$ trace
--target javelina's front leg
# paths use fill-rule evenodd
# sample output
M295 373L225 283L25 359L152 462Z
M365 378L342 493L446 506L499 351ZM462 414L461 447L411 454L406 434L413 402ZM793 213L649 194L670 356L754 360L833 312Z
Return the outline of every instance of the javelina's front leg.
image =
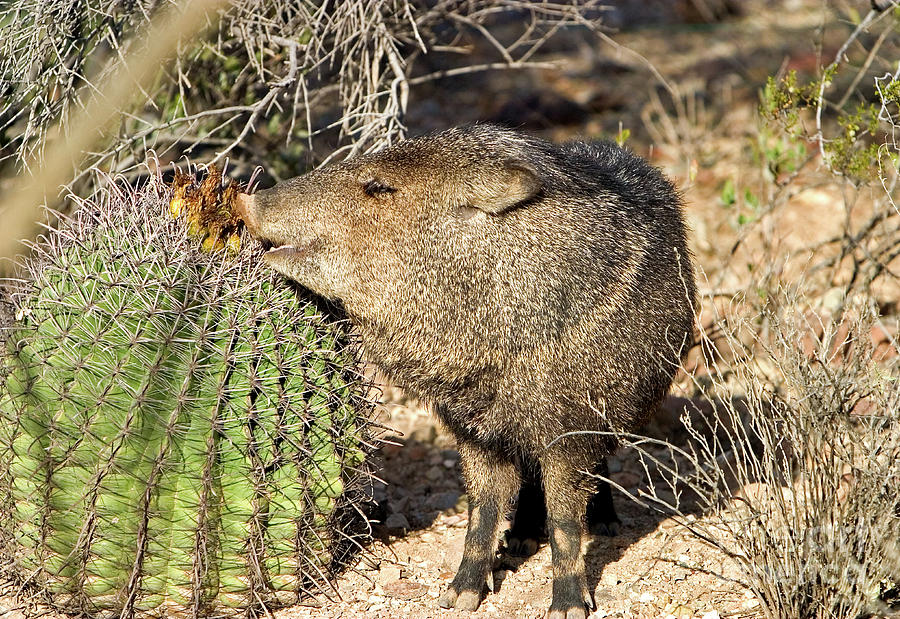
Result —
M482 591L490 575L498 542L499 525L510 504L519 484L518 474L512 461L507 461L470 443L462 443L459 447L463 474L469 501L469 519L462 560L456 575L447 590L438 601L442 608L456 608L462 610L476 610L480 604Z
M552 553L553 575L552 600L547 619L586 619L588 609L594 606L592 596L588 589L581 547L583 525L589 499L592 494L577 466L562 449L554 449L547 452L541 459L548 518L548 527Z

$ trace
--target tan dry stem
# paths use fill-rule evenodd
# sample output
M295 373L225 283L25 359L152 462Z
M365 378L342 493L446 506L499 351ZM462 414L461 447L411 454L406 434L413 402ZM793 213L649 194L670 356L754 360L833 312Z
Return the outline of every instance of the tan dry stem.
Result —
M58 123L46 141L58 146L48 150L43 162L35 158L26 169L32 170L32 174L22 173L15 181L0 203L3 226L0 230L0 258L12 258L23 251L22 239L32 239L38 230L41 206L55 203L62 187L71 179L74 164L94 145L101 139L105 131L121 117L123 109L133 100L135 92L140 92L157 74L161 65L174 55L180 40L186 36L195 36L219 18L215 11L226 4L225 0L183 0L173 9L162 13L154 19L143 36L137 39L147 41L147 47L135 46L129 51L116 69L96 90L96 96L90 98L90 103L78 113L71 124L72 131L64 135Z

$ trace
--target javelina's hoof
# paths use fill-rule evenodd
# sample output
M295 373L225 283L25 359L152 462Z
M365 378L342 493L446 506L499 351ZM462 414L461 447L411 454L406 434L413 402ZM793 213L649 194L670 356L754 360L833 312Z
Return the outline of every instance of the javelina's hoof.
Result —
M505 555L519 557L528 557L534 555L538 550L542 542L546 541L548 537L545 527L546 516L542 514L524 513L520 504L511 528L505 532L504 539Z
M521 557L528 557L534 555L538 550L541 541L536 537L526 536L521 536L511 531L507 531L504 544L505 546L505 553L510 556Z
M476 610L480 604L481 598L486 585L490 590L494 590L493 573L491 567L491 558L485 557L474 559L464 555L456 575L446 591L439 600L439 605L443 608L455 608L459 610L472 611Z
M588 589L585 577L570 577L554 578L554 590L552 603L546 615L546 619L586 619L589 612L595 608L593 597Z
M481 599L481 593L473 590L465 590L458 592L451 586L439 599L439 606L446 609L453 608L465 611L475 611L479 607Z
M603 481L598 488L597 492L589 501L586 517L588 530L591 534L612 537L619 534L621 523L616 513L609 484ZM607 460L603 460L598 468L599 475L608 475Z
M593 600L589 593L585 590L582 594L583 601L579 601L572 604L559 604L554 600L546 615L546 619L586 619L590 610L594 608Z
M593 535L609 537L614 537L620 534L621 522L617 519L608 521L598 521L589 523L589 532Z
M546 619L587 619L587 612L584 606L579 607L575 607L564 610L551 608L546 615Z

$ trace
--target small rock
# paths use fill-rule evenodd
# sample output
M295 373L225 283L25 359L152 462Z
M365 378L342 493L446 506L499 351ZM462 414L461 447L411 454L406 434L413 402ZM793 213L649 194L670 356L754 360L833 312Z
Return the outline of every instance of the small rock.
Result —
M676 518L671 517L667 517L660 522L658 526L659 530L668 531L675 529L680 526L681 526Z
M421 443L433 443L437 437L438 434L437 429L434 425L428 425L416 429L410 434L410 438Z
M462 544L455 544L449 548L442 558L440 568L453 575L460 565L462 558Z
M432 466L426 471L425 476L429 481L436 481L444 476L444 471L437 466Z
M844 292L843 288L834 287L821 296L820 302L824 310L832 314L836 313L844 302Z
M693 609L683 605L678 605L668 610L667 617L671 617L674 619L691 619L694 615Z
M385 486L381 484L373 484L373 499L377 502L381 502L387 499L387 491Z
M458 500L458 493L454 492L439 492L428 497L426 504L430 507L437 510L442 511L448 510L454 508Z
M401 577L401 567L394 565L385 565L380 569L376 579L378 583L383 585L399 580Z
M427 586L417 582L404 579L398 579L384 585L384 591L385 595L396 599L405 600L414 600L426 594L428 590Z
M391 530L401 530L405 531L411 528L408 520L403 513L391 513L384 522L385 527Z
M607 571L604 571L601 577L601 582L605 585L610 586L614 586L618 584L619 580L617 576L611 572Z
M450 459L443 459L442 463L444 467L450 469L454 467L456 463L456 460Z
M657 500L662 502L666 505L676 509L679 507L679 503L678 499L674 493L667 489L661 489L657 488L653 490Z
M401 452L402 445L391 443L384 443L381 447L381 452L386 458L390 458L395 456Z
M408 499L412 496L411 491L405 488L398 486L394 486L391 488L392 492L392 496L395 498L404 498Z
M364 571L374 571L380 569L380 560L375 555L369 554L362 554L358 562L357 567Z
M715 250L710 238L709 228L704 218L697 216L687 216L686 218L692 230L692 238L696 248L703 252L709 252Z
M401 496L389 501L387 505L388 511L393 514L396 513L400 513L404 512L407 508L409 503L409 495L405 496Z
M408 447L406 456L411 460L414 461L420 461L424 459L427 454L427 449L422 445L417 443Z
M455 513L447 518L444 523L449 527L464 527L468 524L468 519L467 514L463 513Z
M597 587L594 593L594 599L599 608L599 605L611 602L617 598L609 587L601 586Z
M626 489L630 489L635 487L640 483L641 479L637 474L629 471L621 471L621 472L609 475L612 481Z

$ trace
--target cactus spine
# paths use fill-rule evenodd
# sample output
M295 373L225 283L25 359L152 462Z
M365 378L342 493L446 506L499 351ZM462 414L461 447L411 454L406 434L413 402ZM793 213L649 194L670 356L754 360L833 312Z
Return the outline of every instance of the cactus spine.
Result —
M29 280L17 294L19 323L8 339L0 383L0 491L5 494L4 549L18 576L46 589L55 605L74 612L165 613L194 616L252 607L258 603L287 603L305 596L331 576L344 543L357 534L345 529L365 454L369 405L363 397L365 382L354 369L355 353L344 323L328 317L259 265L259 252L245 248L237 258L202 253L167 214L168 191L157 182L140 191L124 189L98 203L83 203L72 220L38 242Z

